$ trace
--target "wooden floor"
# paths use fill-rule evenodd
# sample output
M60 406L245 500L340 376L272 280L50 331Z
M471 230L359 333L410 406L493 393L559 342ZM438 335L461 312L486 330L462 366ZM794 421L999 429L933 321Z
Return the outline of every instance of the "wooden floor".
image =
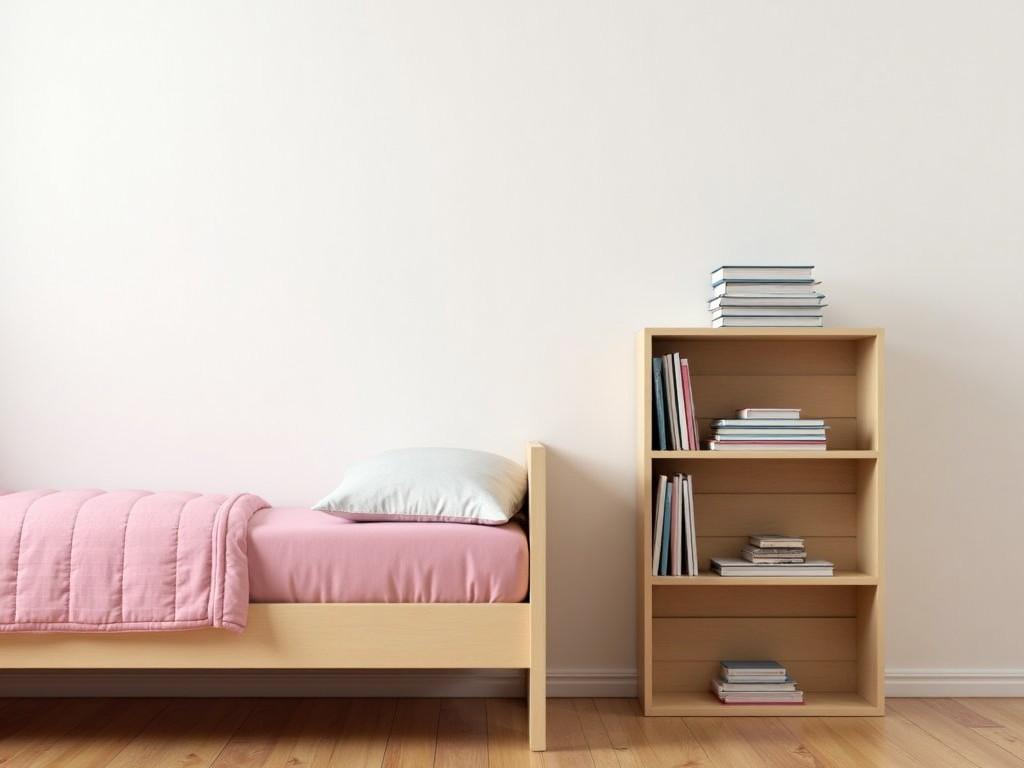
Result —
M471 699L0 699L0 766L74 768L268 767L473 766L586 766L592 768L667 768L671 766L730 768L769 766L868 768L874 766L1024 768L1024 699L890 699L886 718L642 718L633 699L553 699L549 701L549 751L541 755L527 750L525 705L521 700Z

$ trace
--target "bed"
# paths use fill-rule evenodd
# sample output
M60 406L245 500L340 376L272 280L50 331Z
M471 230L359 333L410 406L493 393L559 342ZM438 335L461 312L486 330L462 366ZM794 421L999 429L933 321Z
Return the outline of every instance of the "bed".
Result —
M289 522L311 528L309 541L357 533L358 526L300 510L272 508L257 513L251 522L250 599L247 627L241 635L216 628L177 632L86 634L7 634L0 637L0 667L7 669L248 669L467 668L522 669L526 673L530 749L545 750L546 666L545 574L546 570L546 459L544 446L533 442L527 448L528 516L525 526L513 522L499 530L434 523L418 524L427 531L404 528L413 535L403 539L402 528L416 523L387 523L392 541L364 555L393 557L410 569L380 586L358 578L358 560L344 579L329 579L327 560L307 547L292 552L291 568L274 570L266 565L289 556L290 539L282 534ZM444 556L443 546L457 546L465 555L458 559ZM357 538L350 552L367 549ZM423 535L437 537L424 548Z

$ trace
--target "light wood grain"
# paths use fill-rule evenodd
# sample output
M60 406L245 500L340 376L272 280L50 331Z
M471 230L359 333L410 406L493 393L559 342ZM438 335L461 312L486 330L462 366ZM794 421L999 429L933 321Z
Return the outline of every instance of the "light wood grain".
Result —
M547 602L546 598L547 544L547 464L545 447L538 443L533 443L528 446L527 461L529 484L528 491L530 554L529 647L528 696L530 741L532 750L544 751L546 743L546 689L547 675L546 650Z
M722 768L883 768L1024 768L1018 748L1024 727L1024 699L893 700L885 717L787 718L744 716L742 706L712 717L643 717L636 699L557 699L549 702L550 748L545 754L529 751L526 703L521 699L462 700L410 699L397 704L390 699L162 700L26 700L0 701L0 762L4 767L71 766L98 768L208 768L212 765L252 768L380 768L385 765L479 768L540 768L544 765L598 768L667 768L671 766ZM814 712L826 699L818 697L805 711Z
M436 750L440 704L439 699L402 699L398 703L394 721L383 760L383 768L430 768L433 764Z
M763 706L743 708L745 715L879 715L883 713L884 583L883 448L883 335L878 329L734 329L648 328L638 341L638 638L641 706L646 713L665 716L736 715L707 694L713 662L722 658L774 658L800 669L806 680L796 679L809 694L807 707ZM656 451L652 449L651 357L672 352L688 359L694 384L694 398L702 432L708 433L712 418L733 417L736 409L755 406L800 407L803 416L825 418L831 428L829 450L817 452L770 452ZM651 574L653 502L658 474L690 473L694 483L698 563L704 574L694 578L655 576ZM774 531L805 536L809 557L831 560L836 566L836 576L817 578L751 577L723 578L708 574L711 557L737 557L748 534Z
M530 738L534 750L544 750L546 706L546 625L547 467L545 446L530 442L527 451L530 564L530 599L520 604L260 604L250 605L248 626L242 635L215 629L184 632L92 634L88 633L8 634L0 638L0 669L206 669L511 668L527 670ZM306 755L313 747L303 742L300 746Z
M488 765L487 730L487 711L485 702L472 699L441 699L434 764L438 768L472 768Z

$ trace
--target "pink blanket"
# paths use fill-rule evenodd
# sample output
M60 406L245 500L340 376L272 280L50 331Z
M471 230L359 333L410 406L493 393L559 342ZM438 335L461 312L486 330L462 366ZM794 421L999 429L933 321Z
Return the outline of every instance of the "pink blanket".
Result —
M260 498L247 494L231 496L123 491L78 490L74 491L34 491L0 494L0 631L93 631L116 632L220 627L241 631L246 625L248 605L247 525L254 512L268 505Z

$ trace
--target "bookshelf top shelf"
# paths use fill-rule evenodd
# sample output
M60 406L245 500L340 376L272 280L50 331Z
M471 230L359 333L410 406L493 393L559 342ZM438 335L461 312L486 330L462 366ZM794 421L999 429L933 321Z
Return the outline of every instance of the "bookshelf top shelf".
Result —
M678 339L723 340L850 340L872 339L882 337L885 332L880 328L689 328L678 328L657 327L644 329L644 333L654 341Z
M648 458L658 460L748 460L752 459L765 460L793 459L824 460L872 460L878 458L878 451L872 450L785 450L712 451L708 450L692 451L670 451L648 450Z

